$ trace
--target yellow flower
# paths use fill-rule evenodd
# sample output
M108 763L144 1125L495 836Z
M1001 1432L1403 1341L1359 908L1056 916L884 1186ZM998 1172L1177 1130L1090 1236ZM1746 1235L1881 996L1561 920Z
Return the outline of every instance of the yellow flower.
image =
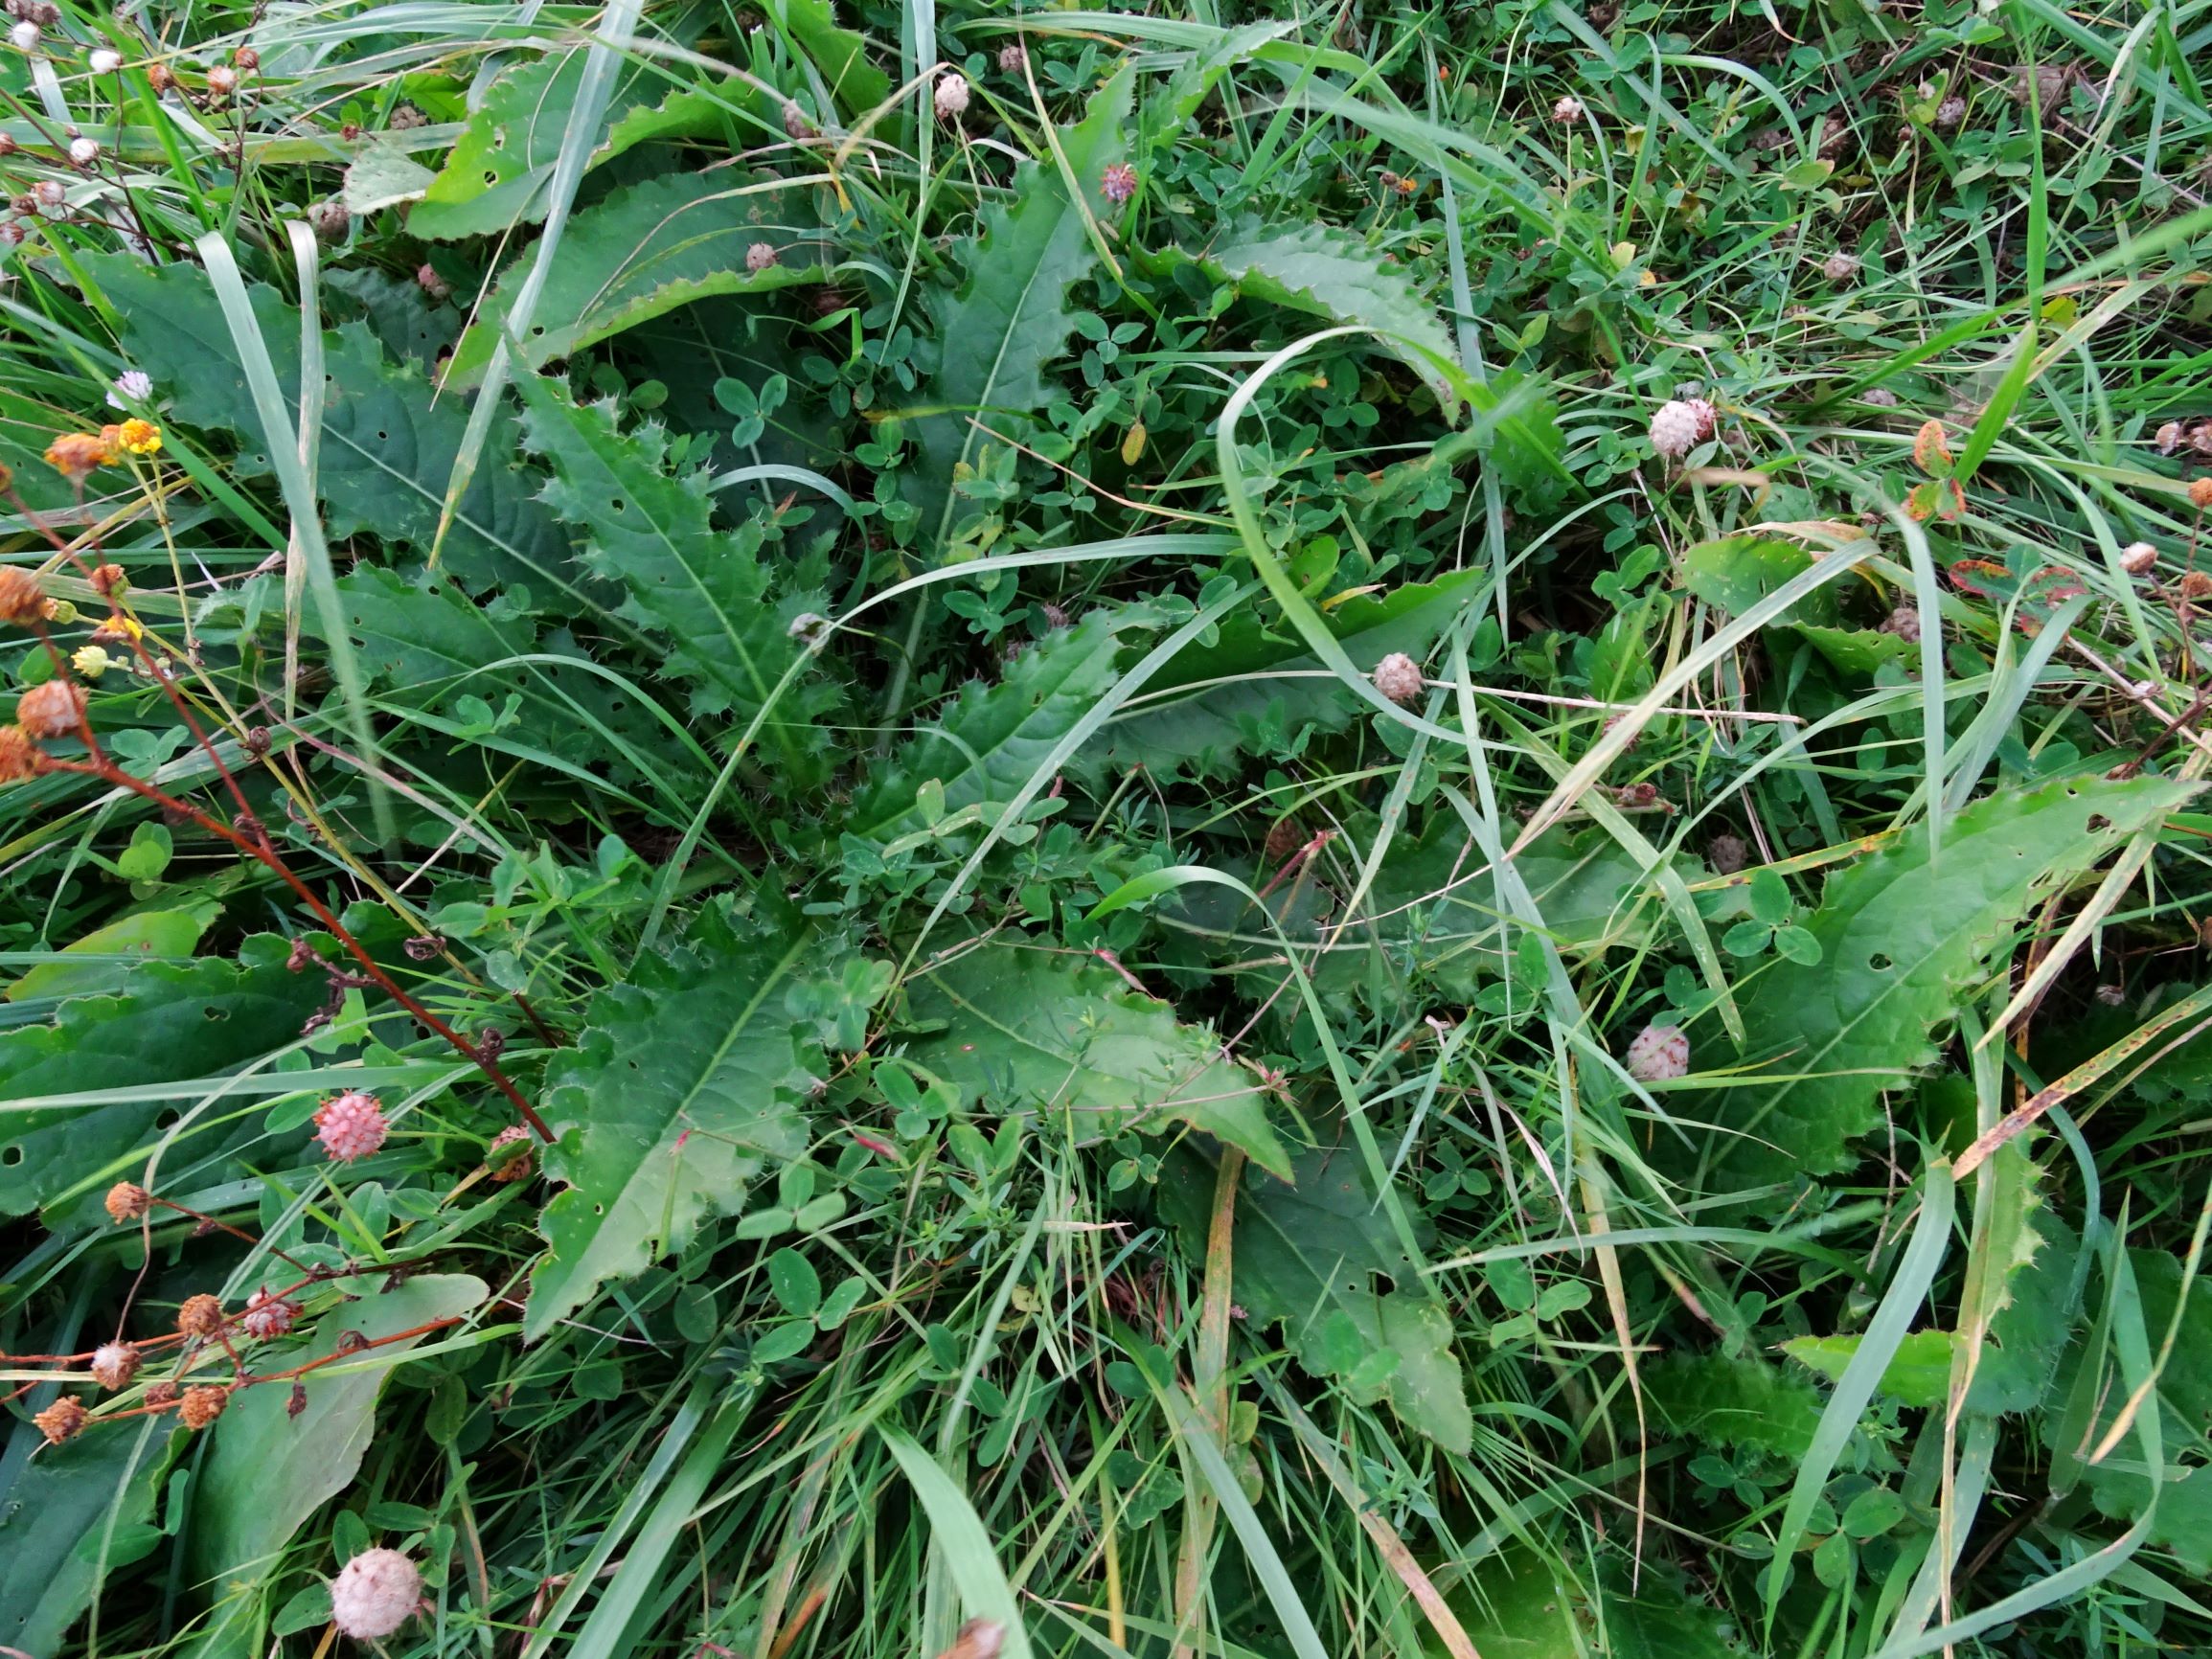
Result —
M88 680L98 680L113 664L113 658L100 646L87 645L79 648L71 657L72 666L80 676Z
M117 440L124 450L132 455L144 457L157 453L162 447L162 436L158 427L142 419L130 418L121 423Z
M56 438L45 452L45 460L57 470L74 479L81 480L96 468L113 463L114 455L109 443L102 435L90 433L65 433Z

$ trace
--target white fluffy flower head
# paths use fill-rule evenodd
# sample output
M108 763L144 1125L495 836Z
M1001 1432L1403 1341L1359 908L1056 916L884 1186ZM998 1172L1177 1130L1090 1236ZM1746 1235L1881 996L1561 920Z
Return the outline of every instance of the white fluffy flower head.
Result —
M376 1639L391 1635L415 1612L422 1595L421 1574L413 1562L398 1551L378 1548L367 1551L348 1560L331 1584L331 1620L340 1633L356 1638Z
M91 72L98 75L113 74L120 69L123 60L121 53L105 48L92 50L88 57L88 66Z
M1663 457L1678 459L1711 436L1717 423L1717 416L1712 404L1703 398L1671 399L1655 412L1650 423L1649 435L1654 449Z
M141 403L151 398L152 384L149 376L142 371L133 369L125 372L114 379L107 400L110 405L119 409L125 409L132 403Z
M41 31L38 25L26 19L16 23L11 27L9 37L11 44L21 51L30 52L36 48L41 37Z
M941 120L953 121L968 109L970 100L970 89L965 78L957 74L947 74L939 80L934 93L934 108Z

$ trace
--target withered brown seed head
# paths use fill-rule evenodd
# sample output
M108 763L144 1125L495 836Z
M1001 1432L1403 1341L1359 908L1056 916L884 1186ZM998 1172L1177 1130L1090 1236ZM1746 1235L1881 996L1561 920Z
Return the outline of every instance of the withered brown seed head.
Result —
M188 1429L196 1430L206 1427L220 1417L227 1403L229 1390L220 1387L201 1386L187 1390L183 1395L179 1410L180 1419Z
M35 578L31 572L19 566L0 567L0 620L21 627L42 619L45 598Z
M212 1336L221 1329L223 1322L221 1304L214 1295L202 1293L189 1297L180 1307L177 1317L177 1329L185 1335L202 1337Z
M18 725L0 726L0 784L23 782L37 775L42 753L34 739Z
M33 1420L50 1443L58 1444L76 1436L83 1427L88 1415L82 1401L74 1397L63 1397L43 1411L34 1414Z
M104 1390L117 1391L128 1386L140 1366L140 1355L135 1346L125 1342L112 1342L102 1346L94 1352L88 1368L96 1380Z
M146 1215L151 1207L152 1196L148 1190L131 1182L117 1182L105 1195L104 1205L112 1219L119 1222L136 1219Z
M145 1401L150 1408L164 1408L175 1402L178 1397L178 1385L171 1380L161 1380L148 1385L145 1395Z
M28 733L38 739L61 738L76 733L81 724L86 695L81 686L66 680L48 680L28 690L18 700L16 711L17 720Z

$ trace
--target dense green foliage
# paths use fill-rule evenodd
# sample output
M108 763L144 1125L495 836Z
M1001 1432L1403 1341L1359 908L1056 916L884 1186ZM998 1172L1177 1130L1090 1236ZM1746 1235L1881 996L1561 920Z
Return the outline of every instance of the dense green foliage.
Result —
M357 1622L332 1580L372 1547L403 1552L422 1581L378 1640L391 1654L1051 1655L2069 1655L2212 1646L2212 817L2202 805L2212 427L2205 8L1714 3L1027 11L988 1L81 7L9 0L0 229L0 650L21 723L0 731L0 1649L35 1655L304 1653Z

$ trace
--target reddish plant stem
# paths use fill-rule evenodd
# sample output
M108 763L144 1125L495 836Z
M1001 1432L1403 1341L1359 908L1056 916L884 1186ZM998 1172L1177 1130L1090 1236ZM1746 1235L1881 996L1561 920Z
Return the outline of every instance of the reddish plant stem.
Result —
M81 772L184 814L257 860L291 888L376 984L414 1017L478 1068L513 1104L531 1129L548 1145L555 1139L548 1125L499 1066L403 989L382 968L322 900L277 853L243 791L165 670L149 653L112 595L103 595L120 632L148 675L162 690L238 806L242 822L254 830L251 837L116 765L101 749L86 715L80 713L78 734L91 759L85 763L44 758L47 769ZM31 509L9 481L4 491L18 511L91 581L94 573L81 557ZM73 677L70 664L40 625L35 630L62 677Z

